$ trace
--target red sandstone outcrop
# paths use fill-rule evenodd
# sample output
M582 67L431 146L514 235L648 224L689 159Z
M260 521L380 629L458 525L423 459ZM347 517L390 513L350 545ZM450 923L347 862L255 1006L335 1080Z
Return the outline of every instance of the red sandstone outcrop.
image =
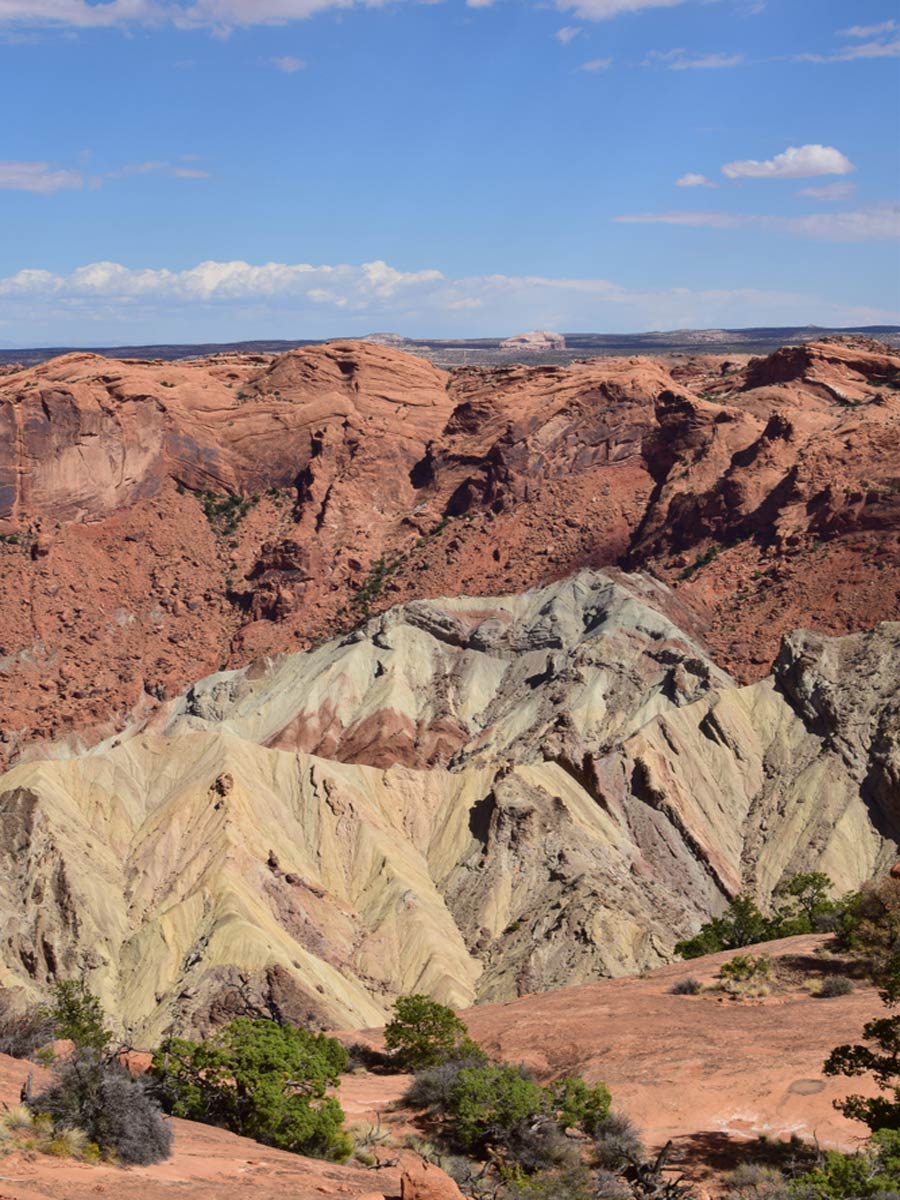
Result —
M439 371L423 360L373 343L333 343L279 355L223 355L181 363L119 361L76 353L0 378L0 675L0 759L13 757L27 745L80 733L90 742L110 734L209 670L302 646L356 623L365 612L418 596L514 592L585 566L640 566L675 584L723 665L746 680L766 672L783 633L799 624L839 634L900 614L900 479L896 465L900 358L877 344L835 341L792 348L726 370L704 355L667 367L650 359L601 359L569 365Z

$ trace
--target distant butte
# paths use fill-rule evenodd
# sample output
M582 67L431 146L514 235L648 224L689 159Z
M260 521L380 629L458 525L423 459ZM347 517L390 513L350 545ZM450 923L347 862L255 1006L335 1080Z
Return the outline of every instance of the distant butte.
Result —
M520 334L501 340L500 349L506 351L524 351L563 350L566 346L566 340L562 334L543 330L533 331L534 332Z

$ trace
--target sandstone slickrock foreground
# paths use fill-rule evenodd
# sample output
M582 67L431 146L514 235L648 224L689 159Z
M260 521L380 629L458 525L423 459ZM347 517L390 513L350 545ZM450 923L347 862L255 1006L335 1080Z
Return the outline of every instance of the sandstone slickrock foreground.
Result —
M242 671L216 673L108 742L80 754L19 764L0 779L0 906L4 929L0 985L33 999L54 975L84 974L131 1040L150 1043L167 1029L205 1028L252 1002L297 1021L348 1027L378 1024L397 994L420 990L458 1006L640 969L665 961L675 941L744 887L765 899L781 879L801 869L824 869L843 891L894 861L900 838L899 624L838 639L800 632L785 639L772 675L750 686L737 684L666 615L672 597L656 580L585 571L539 590L507 597L411 602L307 653L257 662Z

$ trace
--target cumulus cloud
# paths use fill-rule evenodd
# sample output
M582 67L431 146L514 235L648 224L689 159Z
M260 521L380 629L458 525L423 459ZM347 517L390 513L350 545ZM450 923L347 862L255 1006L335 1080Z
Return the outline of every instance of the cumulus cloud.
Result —
M857 185L850 181L837 181L832 183L820 186L811 186L799 190L798 195L820 200L831 201L845 199L854 193Z
M791 217L783 217L703 211L681 211L622 215L614 219L624 224L657 224L730 230L748 229L810 237L835 242L848 242L895 239L900 238L900 205L889 204L861 210L837 213L822 213Z
M681 176L676 182L676 186L684 188L703 187L710 187L715 188L719 186L716 182L709 180L704 174L689 172Z
M739 160L725 164L721 169L728 178L794 179L826 175L846 175L855 169L849 159L836 148L817 144L808 144L798 147L789 147L769 160Z
M743 63L744 57L740 54L711 53L705 54L690 54L683 47L664 52L650 51L642 65L646 66L663 65L673 70L706 69L725 69L734 67Z
M84 176L80 171L54 168L48 162L0 161L0 190L17 190L41 193L50 193L65 189L79 189L85 184Z
M611 66L613 61L611 57L593 59L585 62L580 65L579 70L587 72L597 72L605 70Z
M58 345L79 320L89 332L92 344L103 338L163 336L168 340L195 336L200 340L246 330L247 313L270 336L313 336L369 331L386 323L408 332L414 326L433 334L451 327L489 333L496 328L537 327L613 329L682 328L694 325L824 322L848 323L850 309L828 305L816 297L747 288L694 290L686 288L630 289L606 279L489 274L451 279L435 268L403 272L382 260L355 265L327 265L206 261L181 271L153 268L129 268L114 262L90 263L64 275L30 267L0 280L0 322L9 321L16 330L41 329ZM869 314L869 319L892 319L892 314Z
M553 36L563 45L568 45L574 38L578 36L581 31L579 27L575 26L562 26Z
M292 74L303 70L306 66L306 62L298 57L287 55L282 56L276 56L270 59L271 64L278 70L287 74Z

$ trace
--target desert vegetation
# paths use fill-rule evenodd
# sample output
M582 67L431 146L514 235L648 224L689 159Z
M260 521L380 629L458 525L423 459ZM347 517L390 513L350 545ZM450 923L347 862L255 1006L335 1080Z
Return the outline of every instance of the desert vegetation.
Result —
M327 1092L337 1086L347 1063L347 1052L338 1040L268 1019L240 1017L202 1041L169 1037L154 1054L151 1076L164 1108L174 1115L219 1126L285 1150L338 1161L346 1159L352 1151L352 1142L342 1128L344 1115L338 1100Z
M823 872L812 871L794 874L776 890L772 913L765 915L750 895L740 894L733 899L722 915L704 924L695 936L676 942L675 952L686 960L725 950L737 949L767 941L840 927L842 923L852 926L857 898L855 893L838 900L832 899L833 883Z
M35 1093L29 1080L23 1092L23 1104L0 1117L0 1150L23 1149L89 1161L107 1160L124 1165L147 1165L169 1157L173 1135L147 1080L134 1080L120 1061L121 1050L115 1049L99 1001L80 980L58 980L46 1004L28 1012L3 1017L1 1040L5 1052L51 1064L52 1075L48 1084ZM55 1037L68 1048L57 1058L46 1042Z

